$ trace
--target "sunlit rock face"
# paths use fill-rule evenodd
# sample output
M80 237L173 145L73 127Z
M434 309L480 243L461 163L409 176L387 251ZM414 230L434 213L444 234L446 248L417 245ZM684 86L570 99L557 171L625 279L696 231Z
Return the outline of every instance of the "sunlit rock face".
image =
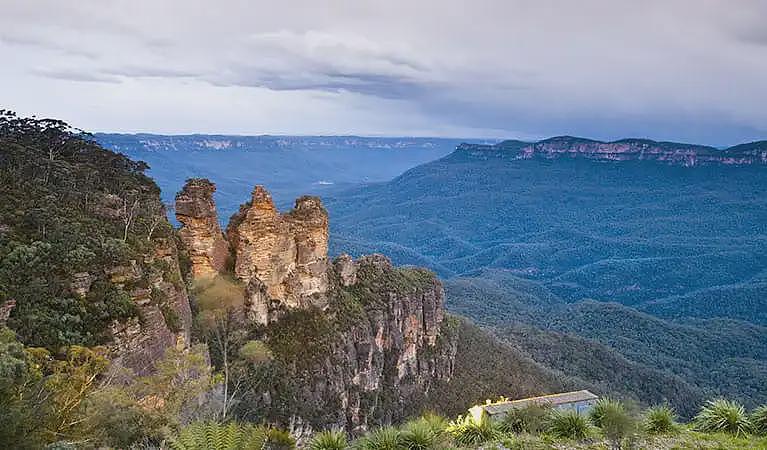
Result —
M215 202L212 196L216 189L215 185L206 179L192 179L187 181L182 191L177 194L175 204L175 212L177 220L182 224L179 235L186 248L190 258L192 275L196 278L210 277L222 272L225 268L229 252L228 244L224 238L218 220Z
M260 185L253 190L251 201L241 206L240 211L231 218L227 231L227 236L234 253L234 275L247 284L256 277L262 283L269 298L279 301L288 307L294 308L312 305L322 307L328 287L327 267L328 233L328 216L319 198L306 196L297 199L294 209L285 214L280 214L275 207L270 194ZM249 291L259 292L260 288Z

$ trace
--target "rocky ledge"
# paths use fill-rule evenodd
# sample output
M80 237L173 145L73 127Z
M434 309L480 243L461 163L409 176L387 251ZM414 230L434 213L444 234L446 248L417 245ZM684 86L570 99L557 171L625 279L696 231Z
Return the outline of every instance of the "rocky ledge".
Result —
M526 159L539 158L548 159L569 158L573 159L578 158L602 161L624 161L643 160L656 161L667 164L690 167L711 164L736 165L767 165L767 141L759 141L735 146L725 149L699 145L670 142L660 142L644 139L626 139L610 142L605 142L567 136L560 136L536 142L527 142L512 140L504 141L494 145L461 144L456 150L461 154L477 157L502 157L516 159Z

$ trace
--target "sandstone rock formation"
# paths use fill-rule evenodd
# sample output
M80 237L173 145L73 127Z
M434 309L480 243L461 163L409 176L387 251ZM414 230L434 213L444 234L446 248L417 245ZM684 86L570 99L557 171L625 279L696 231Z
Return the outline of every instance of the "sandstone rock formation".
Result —
M328 216L319 198L305 196L297 199L292 210L284 214L278 212L269 193L261 186L256 186L249 201L231 219L225 234L234 259L233 275L245 284L244 317L262 326L257 329L284 370L251 399L250 408L256 403L265 416L313 427L341 427L351 431L362 430L373 424L384 424L404 417L428 392L433 383L451 377L457 342L444 319L444 290L434 274L423 269L396 268L382 255L365 256L355 261L346 254L328 264ZM182 200L180 221L188 228L183 242L200 263L207 263L217 227L201 218L215 218L215 208L210 197L212 183L197 179L192 186L187 185L177 198Z
M223 236L218 220L215 202L213 196L215 185L206 179L190 179L176 196L175 203L175 212L177 220L182 224L179 234L182 241L187 249L192 265L192 275L196 278L215 276L224 270L229 253L229 247Z
M332 338L322 336L328 343L319 351L313 347L308 365L303 355L276 355L291 366L298 367L289 377L296 379L294 399L286 409L283 404L267 405L276 409L269 412L276 417L292 414L293 421L302 421L316 428L342 428L354 433L366 430L372 426L395 422L418 412L417 408L437 381L451 379L458 339L444 318L444 290L434 274L423 269L395 268L383 255L370 255L353 261L347 256L337 259L331 267L331 314L325 317L296 315L270 324L265 335L267 341L281 343L280 335L304 335L301 331L317 321L330 320L333 324ZM279 385L264 398L278 398L283 387ZM339 269L355 276L353 280L342 275Z
M311 305L323 307L328 286L327 270L328 224L327 214L318 197L305 196L296 200L294 210L282 215L276 209L269 193L260 185L253 190L251 201L241 206L240 211L232 217L227 228L227 236L234 253L234 275L245 283L257 278L262 283L269 298L277 300L289 308L305 307ZM248 290L253 293L259 292L260 286L254 286ZM259 322L265 322L262 315Z

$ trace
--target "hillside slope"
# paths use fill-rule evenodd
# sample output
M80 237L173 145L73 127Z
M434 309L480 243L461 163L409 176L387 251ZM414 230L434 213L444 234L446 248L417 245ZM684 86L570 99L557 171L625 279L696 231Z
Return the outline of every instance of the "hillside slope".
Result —
M647 402L668 402L675 405L681 413L692 413L702 399L717 395L731 396L752 405L767 402L767 393L763 388L767 380L767 329L741 322L724 320L703 320L682 324L670 322L639 312L619 304L590 301L568 303L536 283L517 278L504 271L488 271L473 277L459 277L445 281L449 309L455 312L473 318L480 324L496 329L498 335L544 365L601 386L601 391L618 393Z

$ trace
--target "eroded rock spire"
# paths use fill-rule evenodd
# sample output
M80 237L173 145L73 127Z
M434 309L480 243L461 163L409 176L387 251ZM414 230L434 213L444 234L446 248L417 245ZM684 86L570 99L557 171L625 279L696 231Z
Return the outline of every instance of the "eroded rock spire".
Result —
M192 266L192 273L195 278L212 277L224 271L229 253L229 246L222 233L218 220L215 202L212 196L216 189L215 184L205 179L190 179L176 196L175 203L175 214L177 219L182 225L179 234L189 254Z

